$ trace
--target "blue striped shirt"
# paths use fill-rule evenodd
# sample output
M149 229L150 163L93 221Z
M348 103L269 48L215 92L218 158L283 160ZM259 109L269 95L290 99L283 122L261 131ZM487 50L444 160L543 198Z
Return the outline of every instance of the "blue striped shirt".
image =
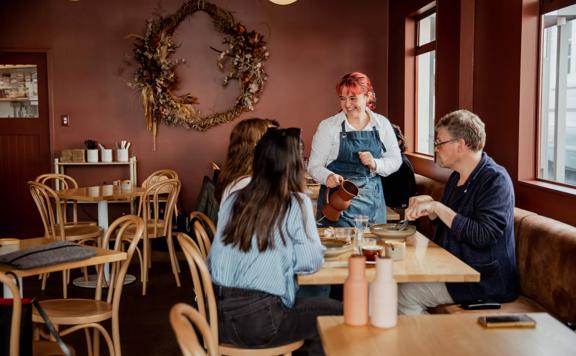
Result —
M274 248L269 248L263 252L259 252L255 235L252 238L251 250L244 252L232 244L224 245L222 241L223 230L230 219L232 206L238 193L235 193L221 205L218 218L218 223L216 235L208 257L208 264L214 283L222 286L262 291L279 296L287 307L293 307L297 288L295 274L312 273L316 271L322 266L324 248L321 244L314 217L310 198L303 193L299 193L303 201L303 211L294 196L291 205L281 226L277 228L274 234ZM283 244L279 230L283 228L286 245Z

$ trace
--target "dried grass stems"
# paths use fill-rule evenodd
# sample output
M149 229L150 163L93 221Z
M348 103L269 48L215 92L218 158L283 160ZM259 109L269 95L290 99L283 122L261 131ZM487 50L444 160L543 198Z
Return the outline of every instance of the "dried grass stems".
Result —
M193 0L184 3L175 14L166 17L158 15L147 21L146 33L142 36L136 36L134 47L134 57L138 65L131 87L137 88L140 92L147 128L153 133L155 145L159 122L171 125L179 125L201 131L231 121L244 112L254 110L254 105L259 101L267 76L263 65L269 55L263 36L255 31L248 31L246 27L235 20L232 14L207 1ZM223 50L212 49L218 52L217 66L225 73L222 85L227 86L231 80L238 80L240 92L236 99L234 106L226 111L203 116L197 108L200 100L189 93L177 96L172 91L177 82L175 67L185 60L171 58L178 47L173 41L174 31L183 20L198 11L203 11L210 16L216 29L224 35L223 44L228 46Z

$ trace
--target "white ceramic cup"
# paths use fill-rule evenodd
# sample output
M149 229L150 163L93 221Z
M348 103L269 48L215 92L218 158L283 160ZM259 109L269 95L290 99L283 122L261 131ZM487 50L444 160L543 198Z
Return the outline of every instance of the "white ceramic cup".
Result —
M0 241L0 255L1 255L17 251L20 249L20 241L19 239L11 238L1 238Z
M104 162L112 162L112 149L102 149L101 152L101 161Z
M128 190L132 188L132 185L131 180L122 180L121 183L121 189L126 190Z
M88 149L87 151L86 149L87 157L87 162L98 162L98 150L96 149Z
M406 248L406 243L403 241L398 241L388 240L390 241L386 241L386 248L385 246L386 256L388 257L395 261L402 260L405 258Z
M120 162L127 162L128 160L128 149L117 149L117 161Z
M105 185L103 186L102 187L102 194L105 195L112 195L113 193L113 185Z

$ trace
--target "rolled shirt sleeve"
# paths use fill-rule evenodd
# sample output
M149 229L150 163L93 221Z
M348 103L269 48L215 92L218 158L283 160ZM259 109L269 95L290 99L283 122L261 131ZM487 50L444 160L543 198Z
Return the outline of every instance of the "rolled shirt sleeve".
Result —
M294 253L293 256L294 272L300 274L314 273L320 269L324 261L323 256L325 248L321 243L314 218L311 200L308 196L303 196L304 204L304 212L302 215L303 219L294 222L295 230L292 234L293 238Z

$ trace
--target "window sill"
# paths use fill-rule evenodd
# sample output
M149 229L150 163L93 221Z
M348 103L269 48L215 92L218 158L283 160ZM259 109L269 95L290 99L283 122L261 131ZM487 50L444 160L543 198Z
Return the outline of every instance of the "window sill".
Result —
M569 197L576 198L576 188L569 187L555 184L548 182L541 181L535 180L519 180L517 184L524 186L537 189L543 191L555 193Z

